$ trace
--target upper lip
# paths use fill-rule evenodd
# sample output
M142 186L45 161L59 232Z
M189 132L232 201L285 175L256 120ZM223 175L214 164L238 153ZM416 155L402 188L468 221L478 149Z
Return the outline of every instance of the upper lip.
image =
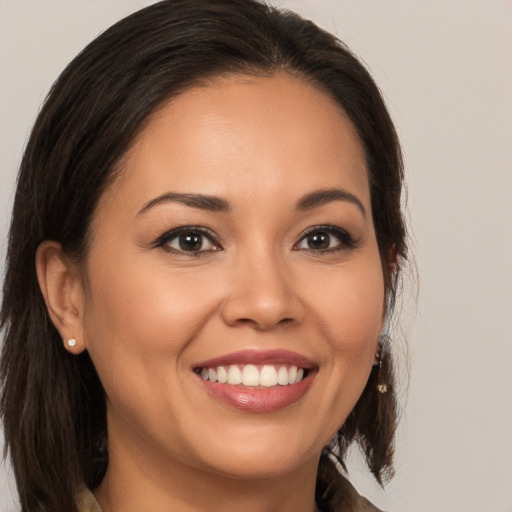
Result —
M194 364L194 369L201 368L208 368L238 364L251 364L255 365L268 364L283 364L294 365L306 369L313 369L317 366L311 360L293 351L277 349L264 351L255 349L248 349L230 353Z

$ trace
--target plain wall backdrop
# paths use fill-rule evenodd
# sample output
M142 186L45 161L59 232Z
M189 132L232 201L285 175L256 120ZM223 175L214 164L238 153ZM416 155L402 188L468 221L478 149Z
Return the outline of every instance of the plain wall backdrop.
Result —
M382 90L401 136L409 185L409 208L419 280L419 300L406 299L403 317L411 363L410 379L397 446L397 475L385 491L379 490L355 457L350 474L359 490L388 512L512 512L512 170L512 2L507 0L423 1L389 0L283 0L273 2L305 15L346 42L365 62ZM51 85L67 63L96 35L122 17L153 1L135 0L0 0L0 263L3 274L7 234L16 173L26 139L40 105ZM13 483L9 468L0 464L0 512L14 512Z

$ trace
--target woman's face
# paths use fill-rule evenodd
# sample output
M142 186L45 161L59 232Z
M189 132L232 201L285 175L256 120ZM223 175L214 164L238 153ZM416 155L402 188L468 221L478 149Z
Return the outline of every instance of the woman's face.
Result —
M215 80L207 86L191 88L154 114L122 162L119 178L102 194L93 222L90 250L82 268L84 294L83 339L106 391L111 461L134 459L147 469L175 465L241 478L273 476L288 473L306 464L316 464L321 449L342 424L360 396L372 366L383 321L384 291L382 268L373 225L367 171L362 147L350 122L335 101L314 86L283 73L270 77L237 76Z

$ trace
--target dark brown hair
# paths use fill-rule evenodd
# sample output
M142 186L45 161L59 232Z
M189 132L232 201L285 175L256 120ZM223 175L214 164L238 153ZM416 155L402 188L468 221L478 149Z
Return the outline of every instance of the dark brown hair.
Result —
M87 352L74 356L65 351L58 333L49 318L35 273L35 250L44 239L57 240L69 254L82 259L87 253L88 229L99 197L116 174L116 166L152 112L168 99L196 84L220 75L249 73L267 76L284 70L319 86L343 107L358 132L367 159L373 216L385 280L388 312L393 308L399 269L390 270L390 254L406 257L406 239L400 199L403 182L402 160L396 133L381 96L371 76L341 41L301 17L251 0L168 0L149 6L124 19L99 36L72 61L53 86L35 124L21 164L10 231L0 324L5 337L1 362L1 414L4 424L6 448L11 458L23 511L76 511L72 493L81 482L94 489L102 480L108 463L105 400L102 386ZM339 432L331 451L343 465L349 444L358 442L375 477L381 482L392 473L393 440L397 415L392 365L387 343L382 346L382 372L375 368L358 403ZM388 392L380 395L375 387L379 378L387 380ZM333 493L334 482L318 482L323 494ZM322 457L321 465L329 464L329 458Z

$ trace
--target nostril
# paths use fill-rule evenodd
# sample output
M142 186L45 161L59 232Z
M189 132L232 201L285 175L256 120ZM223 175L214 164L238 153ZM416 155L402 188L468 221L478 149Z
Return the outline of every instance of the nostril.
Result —
M256 324L255 320L249 319L251 318L238 318L234 323L234 325L243 325L252 324Z
M224 300L221 307L221 314L225 323L231 326L251 326L258 330L268 330L278 326L282 327L302 320L304 313L304 307L298 297L289 293L278 293L272 288L259 286L246 293L235 293Z

